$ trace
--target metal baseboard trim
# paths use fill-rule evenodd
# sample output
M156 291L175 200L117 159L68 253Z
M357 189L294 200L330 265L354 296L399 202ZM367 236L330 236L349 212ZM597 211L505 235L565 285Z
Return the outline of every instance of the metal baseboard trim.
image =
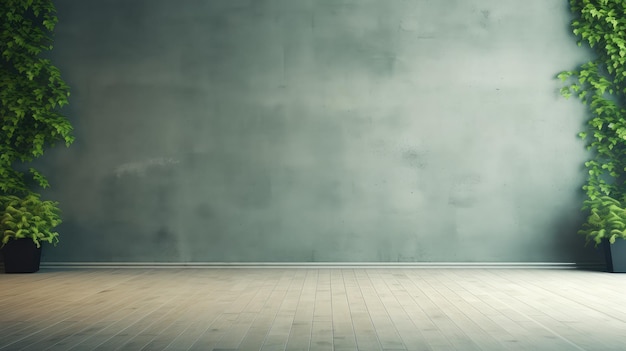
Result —
M145 269L166 268L290 268L419 268L423 269L452 268L509 269L580 269L601 270L605 268L604 264L592 262L588 263L535 262L409 262L41 262L41 268L71 268L75 269L114 268L141 268Z

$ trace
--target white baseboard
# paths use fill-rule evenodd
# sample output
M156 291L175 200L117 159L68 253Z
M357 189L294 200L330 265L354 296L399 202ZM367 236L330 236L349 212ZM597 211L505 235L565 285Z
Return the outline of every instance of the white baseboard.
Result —
M587 263L537 262L41 262L41 268L104 268L422 268L469 268L492 269L603 269L605 264L593 262Z

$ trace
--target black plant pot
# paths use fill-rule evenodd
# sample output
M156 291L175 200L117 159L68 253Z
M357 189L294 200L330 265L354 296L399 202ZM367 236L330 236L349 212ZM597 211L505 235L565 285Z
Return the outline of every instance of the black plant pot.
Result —
M607 267L609 272L616 273L626 273L626 240L622 239L617 239L614 244L610 244L607 240L604 241L605 255L607 262Z
M19 239L15 240L9 240L3 248L4 265L5 273L30 273L37 272L40 266L41 248L37 248L36 244L30 239Z

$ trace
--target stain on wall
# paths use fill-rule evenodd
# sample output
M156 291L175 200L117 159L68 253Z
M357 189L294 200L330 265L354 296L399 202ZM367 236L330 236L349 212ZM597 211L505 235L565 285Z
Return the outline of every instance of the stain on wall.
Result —
M58 248L44 252L44 261L222 262L395 261L548 262L596 261L599 256L574 233L582 218L579 209L584 176L580 166L587 156L576 135L585 116L580 104L559 98L556 73L588 58L569 33L567 4L559 1L433 0L187 0L83 1L57 0L59 21L53 58L72 88L71 104L66 111L75 124L77 141L73 148L53 150L44 166L54 187L45 196L60 200L65 219Z

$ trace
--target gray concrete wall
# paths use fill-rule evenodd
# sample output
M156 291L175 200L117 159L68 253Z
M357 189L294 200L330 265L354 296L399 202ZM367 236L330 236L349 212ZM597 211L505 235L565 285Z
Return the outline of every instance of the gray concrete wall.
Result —
M64 216L59 247L45 251L45 261L169 261L178 262L235 261L453 261L492 262L532 261L553 262L595 261L598 257L575 233L581 221L584 145L576 136L584 120L584 107L577 102L560 99L555 74L586 60L588 53L578 47L570 34L567 1L549 0L271 0L126 0L90 1L57 0L59 22L53 59L72 88L71 106L66 110L75 124L77 140L73 148L52 150L44 165L54 188L45 196L61 201Z

